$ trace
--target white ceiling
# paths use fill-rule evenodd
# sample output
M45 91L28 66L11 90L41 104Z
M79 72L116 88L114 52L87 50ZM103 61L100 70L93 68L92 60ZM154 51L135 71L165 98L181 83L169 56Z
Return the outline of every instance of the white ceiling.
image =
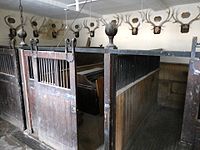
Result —
M165 9L171 6L200 2L200 0L99 0L91 4L89 3L84 6L84 13L83 13L78 17L84 17L88 16L91 7L92 14L98 15L102 15L116 13L127 11L130 11L139 10L142 8L146 9L150 8L154 10L160 10ZM75 3L75 0L22 0L23 8L24 6L24 11L30 13L37 15L50 17L55 18L62 19L66 18L66 11L64 11L64 7L65 8L67 4ZM14 10L18 10L18 6L19 0L0 0L0 8L5 9ZM69 10L67 17L68 19L72 19L76 17L77 13L76 11L72 11L76 8L69 8L73 10ZM81 7L83 5L80 5L80 9ZM84 0L80 0L78 1L82 1Z

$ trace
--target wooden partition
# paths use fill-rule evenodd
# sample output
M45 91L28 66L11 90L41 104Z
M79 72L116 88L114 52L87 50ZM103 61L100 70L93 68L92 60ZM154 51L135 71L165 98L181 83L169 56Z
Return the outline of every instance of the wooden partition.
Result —
M148 114L150 113L156 104L157 100L158 80L158 72L160 60L158 56L148 56L126 55L119 55L114 54L106 53L104 58L105 68L104 74L105 80L105 101L104 105L105 115L104 131L105 139L104 137L105 150L109 149L124 150L129 148L128 146L135 131Z
M0 117L8 121L16 126L22 130L25 128L24 119L24 106L22 98L22 94L20 82L20 74L19 70L18 57L17 50L15 49L11 49L5 46L1 46L0 49Z
M151 112L157 102L157 95L158 75L158 71L154 71L150 73L121 89L117 91L116 104L116 150L121 150L128 149L128 145L131 144L132 139L131 138L141 123Z

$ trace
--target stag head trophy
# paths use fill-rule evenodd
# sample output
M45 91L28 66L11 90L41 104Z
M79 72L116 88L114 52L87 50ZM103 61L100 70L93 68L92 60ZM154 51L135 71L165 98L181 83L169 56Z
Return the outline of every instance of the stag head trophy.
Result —
M13 16L12 18L10 15L7 16L6 17L5 15L4 20L6 24L9 28L9 36L8 34L10 41L10 42L14 39L15 39L16 36L18 31L19 31L22 25L22 24L17 25L19 26L14 27L14 26L16 22Z
M99 27L99 21L97 18L96 23L96 27L94 22L90 22L88 27L87 20L84 20L83 23L83 27L87 29L89 34L90 34L90 37L94 37L95 35L95 29L96 31Z
M74 34L76 38L79 38L79 34L81 29L82 29L82 26L78 24L77 24L75 25L74 26L74 30L71 25L70 27L69 25L69 28Z
M167 12L167 16L164 21L163 18L160 16L155 16L153 22L151 19L151 11L147 11L144 15L145 15L146 22L151 24L153 27L154 34L160 34L163 26L165 23L169 22L173 15L173 14L169 8ZM160 24L157 24L158 23Z
M54 23L50 24L52 38L57 38L57 37L60 33L60 32L65 30L66 24L65 26L62 22L60 28L58 29L55 23Z
M109 39L109 44L105 47L107 48L116 49L118 48L114 45L113 41L114 37L117 33L118 31L118 27L122 24L123 18L122 16L118 15L114 16L115 20L114 18L110 23L107 23L105 19L101 18L100 20L103 24L105 27L105 32Z
M137 35L138 33L138 29L141 24L142 21L143 23L144 19L142 13L140 13L142 18L142 20L140 23L139 18L136 17L131 19L131 15L125 15L125 19L124 22L128 24L130 27L131 32L132 30L132 35ZM135 23L136 26L134 26Z
M177 10L175 11L174 9L173 19L176 21L173 23L177 23L181 24L181 33L188 33L190 28L190 26L194 21L199 20L200 20L200 7L198 7L199 13L192 19L188 22L186 23L182 22L178 17L179 15ZM181 15L182 19L186 19L190 17L191 16L190 12L183 12Z
M32 18L31 16L30 23L33 30L33 35L35 38L39 37L39 36L42 32L43 34L42 29L43 28L46 21L46 18L44 17L41 25L39 26L38 27L38 22L36 21L37 19L34 15Z

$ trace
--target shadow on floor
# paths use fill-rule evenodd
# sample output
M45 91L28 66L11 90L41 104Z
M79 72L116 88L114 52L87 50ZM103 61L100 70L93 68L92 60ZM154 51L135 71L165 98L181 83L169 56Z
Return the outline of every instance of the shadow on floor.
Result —
M179 148L179 143L181 132L182 125L183 111L169 108L162 107L158 107L146 118L135 133L132 140L131 145L128 149L133 150L178 150Z
M103 121L103 116L97 115L92 115L85 113L83 113L82 116L83 122L79 125L78 130L78 136L79 146L79 150L94 150L98 149L100 150L102 146L103 142L103 133L104 135L103 126L104 122Z

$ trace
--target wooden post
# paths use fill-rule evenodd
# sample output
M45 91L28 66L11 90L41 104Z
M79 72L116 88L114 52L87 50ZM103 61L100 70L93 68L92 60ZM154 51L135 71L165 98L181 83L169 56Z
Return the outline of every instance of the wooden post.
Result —
M107 150L114 150L115 148L115 123L116 119L115 118L116 114L115 110L116 100L115 102L116 96L116 83L117 67L116 69L117 64L117 60L118 60L116 55L113 55L109 53L105 53L104 56L104 149Z

